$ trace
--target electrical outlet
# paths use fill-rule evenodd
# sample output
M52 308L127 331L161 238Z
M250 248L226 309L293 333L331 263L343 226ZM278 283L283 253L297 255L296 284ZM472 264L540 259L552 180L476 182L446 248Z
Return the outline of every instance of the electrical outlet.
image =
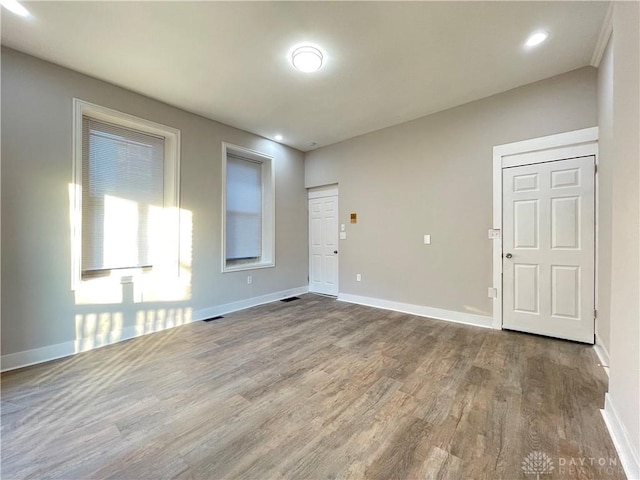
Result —
M359 274L356 274L356 281L360 282L361 280L361 274L357 273Z
M426 246L427 245L431 244L431 235L429 234L425 234L423 238L423 242Z
M247 276L247 284L252 284L252 276Z

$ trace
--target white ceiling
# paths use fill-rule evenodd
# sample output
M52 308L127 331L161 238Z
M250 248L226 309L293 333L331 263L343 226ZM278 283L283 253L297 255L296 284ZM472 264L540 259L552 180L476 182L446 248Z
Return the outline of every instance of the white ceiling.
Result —
M587 1L510 2L143 2L23 2L33 15L26 19L2 11L2 44L84 73L207 117L270 138L281 132L286 144L307 152L312 141L319 147L406 121L588 65L591 59L608 3ZM319 45L325 53L325 66L316 74L304 74L293 69L286 55L292 47L305 41ZM550 31L550 40L533 50L522 47L528 35L538 28Z

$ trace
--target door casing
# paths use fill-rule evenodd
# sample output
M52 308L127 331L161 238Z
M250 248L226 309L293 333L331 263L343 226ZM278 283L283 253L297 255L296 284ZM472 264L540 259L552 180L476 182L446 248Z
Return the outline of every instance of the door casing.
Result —
M597 294L598 218L598 178L597 174L598 156L598 126L584 129L496 146L493 147L493 229L498 229L501 233L499 238L493 240L493 286L497 293L493 300L493 319L492 328L497 329L502 329L503 310L502 306L503 298L503 287L502 274L503 264L502 253L503 249L502 238L502 190L503 186L502 173L503 168L508 167L519 166L593 155L595 159L596 168L595 193L595 269L595 310L598 302Z

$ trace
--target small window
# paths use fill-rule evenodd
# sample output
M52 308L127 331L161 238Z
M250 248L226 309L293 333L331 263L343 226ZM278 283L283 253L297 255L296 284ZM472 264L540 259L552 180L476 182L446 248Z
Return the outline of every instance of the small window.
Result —
M239 147L223 144L224 181L223 256L223 271L240 270L274 266L273 255L274 242L273 237L274 228L273 221L273 189L272 158L260 153Z
M177 210L178 160L179 131L98 106L75 100L75 182L77 220L74 249L77 265L75 269L78 280L99 276L148 272L172 258L177 260L177 252L168 251L168 246L177 242L166 242L167 228Z

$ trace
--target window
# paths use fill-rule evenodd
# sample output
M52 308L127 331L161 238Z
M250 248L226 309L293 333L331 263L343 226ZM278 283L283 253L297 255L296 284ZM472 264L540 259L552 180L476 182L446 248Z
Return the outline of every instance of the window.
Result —
M171 217L177 215L179 131L168 127L74 99L75 149L74 183L76 219L74 237L75 279L79 281L93 277L149 272L172 259L177 262L176 242L167 241L167 235L177 237L178 232L170 232L168 226L175 223Z
M224 206L223 225L223 271L230 271L274 266L274 223L272 158L259 152L223 143L223 169L224 175L223 202Z

